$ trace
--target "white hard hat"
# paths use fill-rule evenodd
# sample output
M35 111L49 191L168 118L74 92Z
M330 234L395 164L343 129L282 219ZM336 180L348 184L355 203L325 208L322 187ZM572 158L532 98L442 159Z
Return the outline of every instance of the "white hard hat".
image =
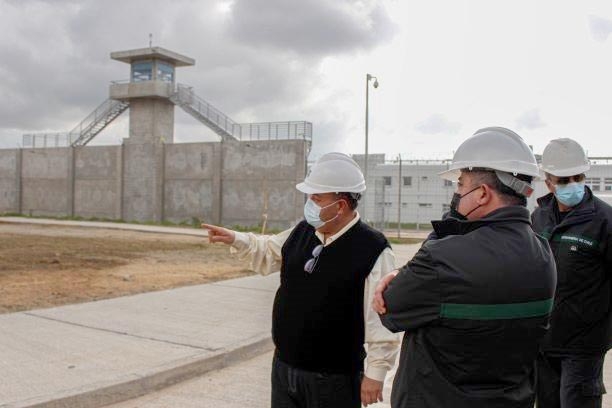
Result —
M348 162L352 164L361 170L359 166L352 157L344 153L338 152L330 152L323 155L318 159L316 160L315 165L326 161L333 160L340 160Z
M542 157L541 170L558 177L568 177L584 173L590 169L590 164L587 156L583 148L574 140L567 138L553 139L545 148Z
M315 162L306 178L303 182L296 185L296 188L300 191L307 194L317 194L333 192L340 193L338 192L360 193L366 190L364 177L357 163L347 155L337 152L332 152L324 155Z
M508 129L501 127L488 127L479 130L459 146L447 171L440 173L441 178L453 181L457 180L462 169L483 168L505 172L515 175L524 175L534 177L539 177L539 171L536 159L532 151L519 135Z

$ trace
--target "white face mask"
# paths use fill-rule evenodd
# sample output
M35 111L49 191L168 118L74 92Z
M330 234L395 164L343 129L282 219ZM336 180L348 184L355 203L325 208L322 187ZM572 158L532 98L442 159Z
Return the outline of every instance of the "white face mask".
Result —
M304 208L304 215L307 222L316 229L320 228L329 222L337 218L339 214L330 219L326 221L322 221L320 217L320 211L336 203L341 200L338 200L322 208L309 198L306 202Z

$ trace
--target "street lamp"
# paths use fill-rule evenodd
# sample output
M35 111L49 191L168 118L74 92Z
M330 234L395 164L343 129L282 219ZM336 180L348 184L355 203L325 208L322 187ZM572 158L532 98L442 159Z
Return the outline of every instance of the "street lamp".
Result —
M366 98L365 121L365 146L364 169L364 178L367 187L368 161L368 139L369 117L369 84L372 79L374 79L373 86L375 88L377 88L379 84L377 78L368 73L366 76ZM365 194L364 196L364 216L367 220L367 210L365 201Z

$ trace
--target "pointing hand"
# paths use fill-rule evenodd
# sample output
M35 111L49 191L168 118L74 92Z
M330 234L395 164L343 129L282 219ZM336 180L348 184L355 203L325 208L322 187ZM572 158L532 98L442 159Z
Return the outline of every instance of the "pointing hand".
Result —
M235 233L234 231L217 226L206 224L201 224L201 228L207 229L208 231L209 243L222 243L230 245L234 243L235 237Z

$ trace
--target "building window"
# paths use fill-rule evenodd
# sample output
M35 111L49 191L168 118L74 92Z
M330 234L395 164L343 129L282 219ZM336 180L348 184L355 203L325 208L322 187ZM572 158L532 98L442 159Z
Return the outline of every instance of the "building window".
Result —
M600 185L601 180L600 178L596 178L590 177L592 178L585 178L585 184L594 191L600 191L601 186Z
M421 208L431 208L434 206L430 203L418 203L418 206Z
M448 180L444 180L444 186L447 187L452 187L453 185L452 181Z
M406 202L402 202L402 207L407 207L407 203Z
M428 176L422 176L421 179L421 181L427 181L428 180Z
M391 181L392 177L390 176L384 176L383 179L383 185L387 186L391 186Z
M403 177L403 185L406 186L412 186L412 177L410 176L405 176L407 177Z
M449 212L450 210L450 205L448 204L442 204L442 210L443 214Z
M148 81L152 80L153 64L154 63L150 62L138 62L132 64L132 82L137 82Z
M173 82L174 80L174 68L170 65L166 63L159 61L157 61L157 80L165 82Z
M612 191L612 178L605 178L604 183L604 187L605 191Z

